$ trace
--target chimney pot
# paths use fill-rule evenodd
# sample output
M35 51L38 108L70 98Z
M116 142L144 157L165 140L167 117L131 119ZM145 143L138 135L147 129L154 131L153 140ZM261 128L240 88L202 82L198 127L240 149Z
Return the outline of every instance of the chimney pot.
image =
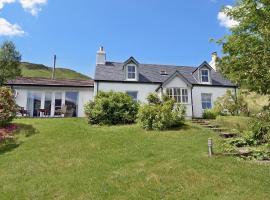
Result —
M96 64L105 64L106 62L106 51L105 53L104 48L102 45L97 52L96 57Z
M216 71L217 71L217 60L218 56L217 52L213 52L211 55L212 59L210 63L209 63L212 68Z

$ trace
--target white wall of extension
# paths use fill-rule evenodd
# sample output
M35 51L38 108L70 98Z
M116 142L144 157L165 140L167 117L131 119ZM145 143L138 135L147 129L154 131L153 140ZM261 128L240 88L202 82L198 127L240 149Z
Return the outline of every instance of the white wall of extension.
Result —
M61 92L62 94L62 104L64 104L65 100L65 92L78 92L78 96L77 103L78 110L77 113L78 117L83 117L85 116L84 111L84 106L88 101L93 100L94 92L94 88L79 88L73 87L75 88L69 87L44 87L24 86L14 86L13 88L17 91L16 102L20 107L24 107L26 110L27 106L27 101L28 93L31 92L40 92L41 94L41 108L44 108L44 105L45 93L49 93L48 92L52 94L52 113L54 113L54 105L55 93L57 93ZM50 115L53 116L53 114Z

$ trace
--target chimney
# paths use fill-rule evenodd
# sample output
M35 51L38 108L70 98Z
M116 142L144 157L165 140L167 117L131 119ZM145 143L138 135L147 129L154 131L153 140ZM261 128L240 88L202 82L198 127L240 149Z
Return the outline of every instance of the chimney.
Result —
M96 62L97 66L99 64L105 64L106 62L106 54L102 45L99 50L97 52L96 58Z
M212 56L212 59L209 64L210 64L211 67L216 71L217 71L217 61L218 57L217 52L213 52L211 56Z

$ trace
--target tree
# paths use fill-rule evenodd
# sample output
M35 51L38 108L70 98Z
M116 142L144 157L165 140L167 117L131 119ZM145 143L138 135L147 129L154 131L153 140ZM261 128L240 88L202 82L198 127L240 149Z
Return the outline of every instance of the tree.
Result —
M10 41L7 41L3 43L0 48L0 86L4 85L9 79L12 79L16 77L21 75L21 71L19 67L21 59L21 56L19 52L17 51L14 43Z
M264 95L266 94L270 94L270 25L270 0L237 0L235 6L231 8L226 6L223 10L226 15L239 23L237 25L231 28L231 34L218 41L222 46L224 56L219 61L219 67L222 73L228 78L242 86L244 86L248 89Z

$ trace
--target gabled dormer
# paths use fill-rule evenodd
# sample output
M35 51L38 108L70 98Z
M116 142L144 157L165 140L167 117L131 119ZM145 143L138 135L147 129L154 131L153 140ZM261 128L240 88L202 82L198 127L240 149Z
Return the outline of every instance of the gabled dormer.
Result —
M196 79L198 83L203 84L212 84L212 80L211 73L213 69L205 60L193 73L194 78Z
M124 62L123 69L125 72L125 80L128 81L138 81L139 77L139 74L138 69L139 63L135 58L131 57L126 61Z

